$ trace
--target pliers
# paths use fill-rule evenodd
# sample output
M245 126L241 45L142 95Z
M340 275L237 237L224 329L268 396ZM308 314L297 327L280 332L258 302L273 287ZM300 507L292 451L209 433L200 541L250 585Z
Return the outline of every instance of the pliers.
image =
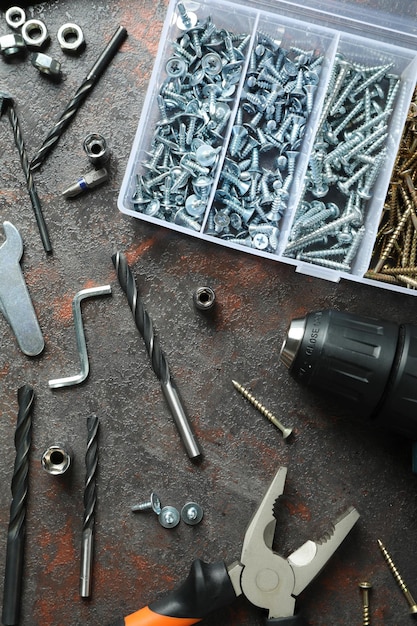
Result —
M189 575L182 585L165 597L115 622L110 626L188 626L200 621L211 612L225 606L242 594L255 606L268 610L267 625L294 626L307 626L307 622L299 615L294 615L296 598L318 574L345 538L358 519L360 514L351 506L334 525L331 532L318 542L309 540L285 559L272 549L276 524L274 512L274 502L284 491L287 468L280 467L246 531L240 560L228 566L221 562L209 564L197 559L193 562Z

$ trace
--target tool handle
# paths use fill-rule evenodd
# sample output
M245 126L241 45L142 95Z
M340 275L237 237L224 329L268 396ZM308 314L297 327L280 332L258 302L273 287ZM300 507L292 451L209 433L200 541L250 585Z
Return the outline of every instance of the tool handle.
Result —
M237 597L224 562L209 564L198 559L193 562L188 577L179 587L163 598L140 610L113 623L108 626L188 626L199 622L211 612L231 603Z

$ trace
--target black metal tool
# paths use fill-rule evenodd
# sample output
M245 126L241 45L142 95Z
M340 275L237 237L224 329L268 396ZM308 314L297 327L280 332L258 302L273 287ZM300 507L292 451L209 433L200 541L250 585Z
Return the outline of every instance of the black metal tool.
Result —
M30 163L30 166L33 171L39 168L53 149L68 126L72 121L81 105L88 96L126 38L128 33L125 28L120 25L106 47L102 52L71 100L66 107L57 122L49 132L46 137L41 147Z
M84 511L82 537L81 558L80 587L80 596L87 599L91 594L94 532L95 510L97 498L96 477L98 462L98 439L99 419L94 415L87 417L87 447L85 459L86 469L84 496Z
M201 453L183 407L176 387L172 379L168 364L167 359L160 345L158 336L155 334L152 320L147 312L141 299L138 295L136 283L131 270L123 253L118 252L111 257L115 267L120 285L125 293L137 327L144 340L146 348L152 363L152 367L161 384L161 388L180 434L189 457L193 459L200 457Z
M28 489L29 454L30 450L32 425L31 412L34 399L34 389L29 385L24 385L18 389L18 403L19 407L15 435L16 454L11 487L12 497L7 539L2 618L2 625L7 626L14 626L19 623L23 567L24 563L24 550L26 523L26 506Z
M292 320L281 349L280 358L297 381L317 391L333 396L343 401L343 405L354 410L358 414L372 419L374 424L382 425L417 440L417 327L410 324L401 324L330 310L310 312L304 318Z
M42 210L40 199L35 185L31 171L28 157L23 137L21 127L14 100L9 94L4 93L0 93L0 114L7 113L13 131L15 143L18 151L22 168L30 199L35 216L44 250L48 254L52 253L52 247L47 227Z

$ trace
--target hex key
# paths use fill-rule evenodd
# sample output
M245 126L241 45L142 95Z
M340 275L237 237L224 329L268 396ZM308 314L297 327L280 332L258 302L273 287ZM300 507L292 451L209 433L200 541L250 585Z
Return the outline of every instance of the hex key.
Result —
M88 297L111 294L111 285L107 285L99 287L90 288L79 291L74 297L72 304L73 315L76 333L77 348L81 364L81 369L80 373L68 377L49 380L48 384L51 389L79 384L87 378L89 371L89 364L81 312L81 301Z

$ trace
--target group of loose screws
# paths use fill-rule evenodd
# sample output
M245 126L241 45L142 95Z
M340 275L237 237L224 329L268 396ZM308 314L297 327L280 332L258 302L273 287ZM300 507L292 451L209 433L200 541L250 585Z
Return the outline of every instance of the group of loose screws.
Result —
M383 541L378 540L378 545L387 564L392 574L408 604L410 614L415 615L417 614L417 603L410 592L386 548L382 542ZM371 622L370 601L370 591L372 588L372 583L366 581L358 583L362 593L363 622L363 626L370 626Z
M145 502L132 506L131 511L137 513L147 511L151 511L157 515L159 523L165 528L170 529L176 527L181 520L189 525L196 525L201 522L204 513L202 508L197 502L187 502L182 508L180 513L176 507L169 505L162 507L161 501L158 495L154 492L152 492L149 500Z
M386 160L386 142L388 135L388 125L400 84L399 76L392 72L393 63L388 63L371 67L348 61L342 54L337 54L320 118L316 137L310 158L303 192L295 217L284 255L339 271L350 272L365 233L365 221L367 208L375 185Z
M372 279L413 289L417 289L417 218L416 214L417 202L416 178L417 174L415 167L417 160L417 90L416 88L409 110L393 171L388 192L383 211L369 269L365 276Z

